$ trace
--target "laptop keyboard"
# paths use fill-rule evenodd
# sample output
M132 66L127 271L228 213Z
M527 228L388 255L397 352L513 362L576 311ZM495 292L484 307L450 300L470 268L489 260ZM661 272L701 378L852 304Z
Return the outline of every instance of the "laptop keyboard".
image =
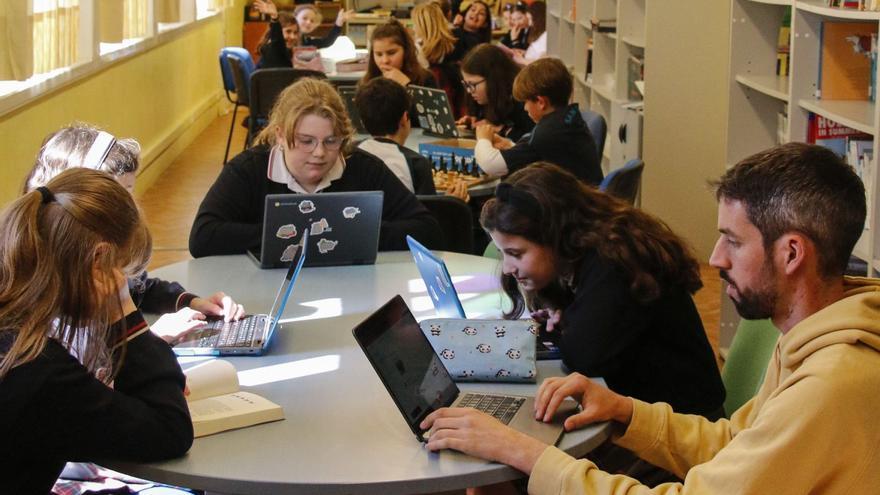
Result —
M251 345L255 332L259 326L258 323L259 318L251 317L247 317L237 321L227 322L220 320L214 321L209 324L208 329L218 331L214 336L203 339L200 344L205 347L246 347Z
M503 423L508 424L525 401L525 398L506 396L466 393L456 406L461 407L470 407L481 411L491 415Z

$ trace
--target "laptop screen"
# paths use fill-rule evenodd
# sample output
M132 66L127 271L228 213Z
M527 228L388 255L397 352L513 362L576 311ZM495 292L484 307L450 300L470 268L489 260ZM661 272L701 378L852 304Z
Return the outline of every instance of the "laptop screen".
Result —
M414 433L420 435L419 423L434 410L451 405L460 393L439 357L434 351L403 299L398 295L365 320L353 330L353 334Z
M423 245L408 235L406 239L429 296L438 315L443 318L467 318L444 261L436 256Z
M276 328L285 308L287 301L306 258L306 255L309 232L305 231L302 238L302 243L290 265L285 277L285 280L279 289L269 314L272 320L269 332L269 338Z

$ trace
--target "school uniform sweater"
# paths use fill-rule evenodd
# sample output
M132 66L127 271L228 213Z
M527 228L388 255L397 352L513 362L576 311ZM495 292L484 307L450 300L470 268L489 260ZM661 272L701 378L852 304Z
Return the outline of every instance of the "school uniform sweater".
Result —
M292 60L292 51L287 48L283 35L283 29L280 22L276 20L269 23L270 36L268 42L263 45L260 49L260 58L256 66L257 69L278 67L283 68L289 68L293 67Z
M185 454L193 440L192 424L183 392L185 378L168 344L150 332L140 312L134 312L125 319L132 336L112 388L99 381L58 342L52 339L34 360L13 368L0 382L0 437L4 440L0 453L0 492L13 494L48 493L67 461L97 461L111 459L146 462L176 457ZM0 330L0 357L8 351L16 337L16 332Z
M242 152L227 163L201 203L191 230L188 248L194 257L244 253L249 249L260 248L266 194L292 194L287 185L270 180L267 175L270 147L263 145ZM321 192L380 191L384 193L382 217L379 239L379 250L407 250L405 237L407 233L430 247L443 243L439 225L432 215L377 157L356 148L345 160L345 166L341 176Z
M554 447L548 447L534 466L528 488L531 494L759 494L789 495L815 493L826 495L875 493L880 483L880 388L880 279L846 278L845 297L806 318L780 337L758 394L730 417L713 423L700 417L674 413L666 403L650 404L635 399L632 422L615 443L684 479L684 483L666 483L650 489L632 479L600 472L589 460L576 460Z
M523 168L537 161L549 161L567 170L585 182L596 186L604 179L594 141L576 103L544 116L535 126L531 133L525 136L510 149L500 151L494 148L488 139L479 139L475 149L475 158L479 166L488 174L501 176Z
M627 279L619 268L599 257L595 250L590 250L583 259L573 281L574 290L571 301L562 311L560 323L562 330L560 348L564 364L571 370L590 376L602 376L611 390L648 402L662 401L671 404L675 411L717 418L726 395L712 349L691 295L681 287L664 287L661 297L648 303L639 302L632 296Z
M313 46L319 49L330 47L342 33L342 29L339 25L334 24L330 31L323 37L319 37L307 35L301 35L301 46Z

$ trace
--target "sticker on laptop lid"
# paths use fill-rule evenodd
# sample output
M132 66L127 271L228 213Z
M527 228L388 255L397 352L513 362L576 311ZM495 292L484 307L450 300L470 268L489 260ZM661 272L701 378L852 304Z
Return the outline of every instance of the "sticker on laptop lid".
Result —
M302 244L291 244L285 248L281 255L280 262L286 263L292 261L295 257L301 245Z
M342 211L343 217L347 219L354 219L357 215L361 213L361 211L358 207L352 206L347 206Z
M325 254L329 252L334 250L338 244L338 241L333 241L325 238L321 238L317 243L317 247L320 254Z
M326 232L331 232L332 230L328 223L326 218L322 218L317 222L311 222L310 235L318 235L322 234Z
M297 234L297 230L295 224L287 224L279 227L276 233L276 237L280 239L289 239L294 238Z
M313 201L309 200L304 200L299 203L298 207L300 212L304 214L307 214L315 211L316 209L315 205L314 205Z

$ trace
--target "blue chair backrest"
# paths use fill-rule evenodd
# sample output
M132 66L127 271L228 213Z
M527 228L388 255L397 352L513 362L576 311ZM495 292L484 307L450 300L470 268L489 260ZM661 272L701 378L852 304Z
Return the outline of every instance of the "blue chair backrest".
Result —
M249 52L245 49L241 47L225 47L220 50L219 59L224 88L228 92L235 92L235 84L233 74L228 62L226 56L230 54L238 57L241 61L246 74L246 81L255 70L255 65Z
M620 198L626 200L634 206L641 181L641 177L644 166L644 162L640 159L632 159L623 166L610 172L599 185L599 190L603 191Z
M603 116L595 112L587 110L581 111L583 119L586 123L595 143L598 156L598 163L602 163L603 154L607 130L606 122Z

